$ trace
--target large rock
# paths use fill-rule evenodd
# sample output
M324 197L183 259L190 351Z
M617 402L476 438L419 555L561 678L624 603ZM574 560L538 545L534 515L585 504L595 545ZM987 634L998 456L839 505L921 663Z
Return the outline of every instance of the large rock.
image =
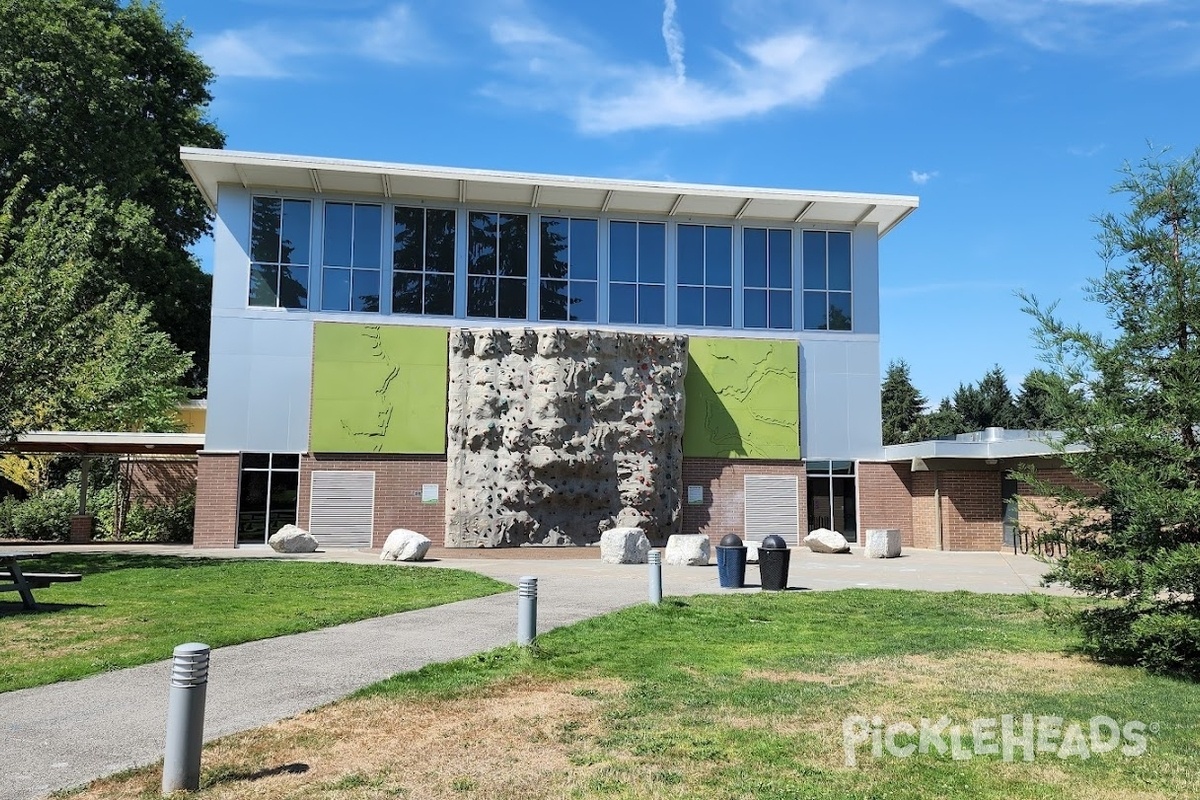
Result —
M650 549L649 541L645 534L638 528L620 527L605 531L601 536L600 542L601 560L607 563L620 564L637 564L646 563Z
M850 553L850 546L847 540L838 532L824 528L820 528L809 533L804 539L802 543L813 552L820 553Z
M708 536L701 534L689 535L677 534L669 537L664 556L663 563L670 565L697 566L706 566L710 563L711 545Z
M899 529L867 529L864 553L867 558L895 558L901 554L901 539Z
M318 547L318 540L308 532L294 525L289 525L284 526L274 534L269 537L268 542L269 546L277 552L284 553L308 553L315 552Z
M418 561L423 559L431 545L431 540L422 534L408 529L395 529L390 533L385 541L381 554L381 560L390 561Z

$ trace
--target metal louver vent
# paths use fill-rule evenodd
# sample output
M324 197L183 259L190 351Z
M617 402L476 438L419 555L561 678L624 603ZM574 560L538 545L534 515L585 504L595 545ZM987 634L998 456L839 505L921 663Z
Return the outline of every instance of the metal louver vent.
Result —
M756 476L746 475L744 479L744 528L746 541L760 542L768 535L780 535L790 547L799 545L799 526L798 479L794 476Z
M374 471L314 471L311 478L310 531L322 547L368 547L372 544L375 476Z

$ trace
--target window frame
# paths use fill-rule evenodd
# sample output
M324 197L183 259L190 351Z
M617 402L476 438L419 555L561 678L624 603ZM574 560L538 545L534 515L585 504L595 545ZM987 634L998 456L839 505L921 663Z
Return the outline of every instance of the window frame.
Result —
M676 324L685 327L698 327L736 329L734 304L737 267L736 249L737 233L737 226L732 223L728 225L702 222L680 221L675 223L674 250L675 282L675 308ZM700 229L703 248L702 262L700 266L702 280L700 284L684 282L682 275L680 252L680 234L683 227L696 228ZM729 276L727 284L717 284L709 281L709 233L711 229L727 230L729 234L729 247L728 258ZM701 290L701 323L697 325L680 321L680 310L683 306L682 295L684 289ZM728 293L728 324L715 324L709 321L709 292L724 291Z
M740 229L741 255L741 329L757 331L797 331L796 299L797 267L796 251L797 229L794 225L788 226L753 224L743 224ZM763 266L764 270L763 285L750 284L747 279L747 233L763 231L765 249ZM773 274L771 256L772 250L771 235L778 232L787 234L789 242L787 250L789 262L786 273L789 277L789 286L776 286L771 283ZM749 325L747 310L751 293L761 294L765 304L763 325ZM773 324L773 296L785 294L787 302L780 306L787 309L788 325Z
M458 209L437 206L413 205L396 202L387 204L391 221L391 231L386 238L391 244L391 265L388 270L391 280L387 314L452 318L456 316L456 302L459 274L460 215ZM420 211L422 220L420 249L421 255L421 270L416 270L395 267L396 252L395 237L396 214L399 210ZM430 269L428 263L429 216L430 212L441 212L451 215L453 227L451 247L451 269L448 273ZM420 276L420 312L398 311L396 307L398 279L402 275ZM428 310L429 286L429 276L450 277L450 300L448 313L432 312Z
M606 296L608 311L607 318L608 324L656 327L665 327L668 323L667 311L671 304L668 289L672 284L672 274L675 264L672 254L672 242L669 233L673 220L663 219L641 219L628 217L608 218L605 228L605 238L607 261L604 265L604 274L608 284ZM633 224L636 259L634 267L634 281L615 280L612 273L613 257L613 225ZM642 226L661 226L663 233L663 250L662 281L642 280ZM619 321L613 320L613 291L616 286L632 287L635 299L635 319ZM642 288L662 288L661 322L642 321Z
M239 461L237 491L237 509L235 531L235 546L266 544L273 533L271 521L272 513L280 510L272 508L272 499L276 474L294 474L296 478L296 495L295 506L291 514L292 524L296 524L299 518L300 480L302 454L289 452L275 452L246 451L238 453ZM255 474L267 474L263 523L264 534L261 541L251 540L243 535L243 515L249 513L245 510L243 496L245 476L247 472ZM267 456L267 466L246 466L247 456L263 456ZM296 467L276 466L276 457L295 457Z
M338 199L332 200L325 198L322 203L321 233L320 308L321 312L380 314L383 306L384 290L384 211L393 204L377 202ZM330 206L349 206L351 223L350 234L349 265L335 265L327 263L329 233L328 216ZM379 208L380 222L377 237L379 248L378 265L373 267L355 265L355 251L358 244L358 215L356 210L360 208ZM325 289L326 273L333 271L348 272L348 308L332 308L328 306ZM375 308L355 308L355 280L358 273L375 273L376 284Z
M855 331L855 276L854 237L853 232L834 229L812 229L801 230L801 265L800 269L801 281L801 300L802 330L808 332L851 333ZM846 236L847 247L849 290L830 288L830 273L829 242L832 235ZM824 258L825 262L823 266L824 286L819 288L809 288L807 277L807 249L803 240L811 234L822 234L824 239ZM833 295L844 296L849 308L849 326L844 328L830 328L829 323L831 307L831 299ZM820 327L810 325L808 310L808 301L809 297L823 297L824 317L824 325Z
M314 260L312 256L315 244L313 211L314 199L277 194L261 194L251 193L249 199L249 223L246 253L249 257L245 297L246 307L252 309L280 309L302 311L311 310L313 291L313 274ZM283 261L283 247L286 240L283 235L285 203L302 203L308 205L307 236L306 248L308 257L306 263ZM275 260L269 261L256 259L255 228L256 205L258 201L276 202L280 203L279 224L275 234L278 240ZM285 305L281 303L281 288L286 266L305 270L303 304ZM274 268L273 304L254 303L254 286L256 270L258 266Z
M600 315L601 255L601 239L604 228L599 217L574 216L569 214L546 213L537 215L537 262L538 268L536 294L537 298L537 320L551 322L573 322L599 324ZM545 274L546 258L546 230L545 225L548 220L565 222L567 227L567 273L565 277L549 277ZM594 223L594 262L593 277L574 277L575 261L574 225L577 221ZM566 285L567 319L561 319L545 315L544 310L547 294L546 282L562 283ZM590 285L593 299L591 319L575 319L571 317L570 306L576 295L573 290L576 284Z
M466 253L462 266L463 281L466 298L462 319L528 321L530 317L530 285L531 273L536 276L534 259L535 245L532 222L541 215L534 208L524 211L504 210L466 207L465 211L466 217L466 232L464 238L466 245ZM524 249L525 273L519 276L505 275L501 271L502 252L501 220L503 216L525 218ZM487 273L472 272L472 249L473 219L476 215L491 215L496 217L495 271ZM493 300L494 311L491 315L471 313L472 278L477 279L493 278L496 282ZM512 283L520 282L522 291L515 296L523 296L524 316L500 316L502 291L505 281ZM458 265L456 260L456 275Z

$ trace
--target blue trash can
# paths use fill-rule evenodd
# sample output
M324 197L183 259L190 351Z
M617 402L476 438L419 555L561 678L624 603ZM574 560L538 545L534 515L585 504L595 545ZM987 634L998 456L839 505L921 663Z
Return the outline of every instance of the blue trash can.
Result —
M722 538L717 547L717 563L720 588L743 588L745 584L745 576L747 560L747 549L740 538L735 534L729 534Z

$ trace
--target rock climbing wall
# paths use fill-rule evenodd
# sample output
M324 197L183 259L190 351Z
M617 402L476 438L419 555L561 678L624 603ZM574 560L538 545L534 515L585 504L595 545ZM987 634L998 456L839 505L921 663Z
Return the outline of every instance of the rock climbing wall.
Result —
M639 526L655 542L679 531L680 515L684 378L687 366L687 337L559 329L460 329L450 332L447 440L447 545L459 548L597 543L602 532L614 526Z

